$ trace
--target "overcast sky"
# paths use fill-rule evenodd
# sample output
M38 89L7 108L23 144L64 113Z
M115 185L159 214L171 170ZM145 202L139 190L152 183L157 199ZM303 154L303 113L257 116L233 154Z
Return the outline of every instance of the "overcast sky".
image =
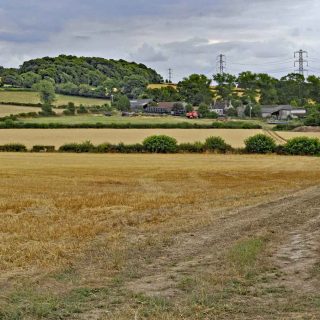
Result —
M227 72L237 73L243 70L266 72L279 76L293 71L293 52L301 48L309 52L310 62L310 70L320 74L320 44L319 40L320 22L320 0L314 0L137 0L0 0L0 65L7 67L17 67L24 61L32 58L68 54L132 60L143 63L155 69L166 78L168 67L172 67L175 82L192 73L203 73L209 76L216 72L216 56L221 53L225 54L227 59Z

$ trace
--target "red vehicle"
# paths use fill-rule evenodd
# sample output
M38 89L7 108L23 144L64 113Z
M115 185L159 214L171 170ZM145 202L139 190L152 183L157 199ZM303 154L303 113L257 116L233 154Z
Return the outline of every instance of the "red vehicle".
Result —
M191 111L193 112L188 112L186 115L187 118L190 119L198 119L199 117L199 115L197 111Z

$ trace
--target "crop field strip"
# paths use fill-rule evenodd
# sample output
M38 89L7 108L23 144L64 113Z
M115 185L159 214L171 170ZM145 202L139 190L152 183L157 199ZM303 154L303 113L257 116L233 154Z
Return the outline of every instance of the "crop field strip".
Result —
M90 319L94 316L98 319L128 320L133 318L166 320L189 319L276 319L277 315L285 319L294 319L298 308L301 315L318 316L320 306L317 302L317 292L309 291L294 292L281 281L275 282L273 278L285 279L284 269L273 262L273 252L278 252L278 246L286 243L286 234L302 226L306 218L317 217L317 197L320 180L320 162L318 158L303 157L198 155L85 155L63 154L0 154L1 175L0 222L0 318L9 319ZM317 269L313 269L314 281L320 276Z
M22 106L4 105L0 104L0 117L9 116L12 114L14 115L16 114L32 112L37 112L41 111L41 108L35 107Z
M162 134L171 136L177 139L179 143L203 141L210 136L218 136L222 138L234 148L239 148L244 146L245 139L259 133L263 133L263 130L233 129L6 129L0 131L0 144L13 143L20 143L24 144L29 148L35 145L53 145L57 148L66 143L90 141L95 144L106 143L122 143L128 144L141 143L147 137L157 134ZM309 133L291 132L281 132L276 133L287 140L294 137L304 136L320 138L320 132Z
M0 102L17 103L28 103L35 104L40 103L39 95L37 92L27 91L8 91L0 90ZM56 100L54 104L58 106L68 104L68 102L73 102L77 106L81 104L86 105L102 105L110 102L110 100L104 99L92 98L88 98L76 96L72 96L62 95L56 94Z

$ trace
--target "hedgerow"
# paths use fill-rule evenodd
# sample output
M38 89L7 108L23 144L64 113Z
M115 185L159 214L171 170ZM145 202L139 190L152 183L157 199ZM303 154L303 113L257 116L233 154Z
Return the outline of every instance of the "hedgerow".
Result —
M82 123L78 124L52 123L30 123L19 121L17 122L18 116L10 116L6 117L0 118L0 128L3 129L11 128L22 129L68 129L85 128L108 129L209 129L213 128L218 129L261 129L261 126L256 124L241 122L215 122L207 124L202 124L189 122L173 123L103 123ZM9 124L4 121L8 119L12 120Z
M229 145L220 137L209 137L205 143L200 142L190 143L184 143L178 144L175 138L163 135L147 137L142 144L126 144L122 143L116 144L105 143L97 145L92 144L89 140L82 143L68 143L61 146L57 152L74 153L201 153L210 152L238 154L261 154L272 153L280 155L301 155L320 156L320 140L316 138L300 137L291 139L284 145L276 145L273 138L260 134L245 140L246 148L233 148ZM0 152L56 152L55 146L39 145L35 145L29 151L25 145L18 143L9 143L11 144L0 145Z
M11 143L9 144L1 145L0 148L0 152L26 152L27 150L26 146L22 144L18 143Z

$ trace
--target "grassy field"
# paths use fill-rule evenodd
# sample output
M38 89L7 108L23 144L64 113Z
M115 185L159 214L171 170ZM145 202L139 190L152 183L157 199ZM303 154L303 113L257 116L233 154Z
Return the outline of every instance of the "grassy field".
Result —
M104 142L114 143L118 143L122 142L128 144L141 143L147 137L154 135L165 134L176 138L180 143L189 142L205 141L205 139L211 136L220 136L234 147L243 147L245 139L258 133L262 133L262 130L232 129L6 129L0 131L0 144L19 142L25 144L28 148L36 144L53 145L58 147L65 143L76 142L83 142L88 140L95 144L106 143Z
M6 105L1 105L0 103L0 117L8 116L12 114L26 113L31 112L37 112L41 111L41 108L33 107L18 106Z
M35 104L40 103L39 95L37 92L25 91L10 91L0 90L0 102L21 103L30 103ZM102 105L110 102L106 99L87 98L83 97L70 96L62 95L56 95L56 100L54 104L58 106L68 104L68 102L73 102L76 106L81 104L90 106L93 105Z
M53 118L54 117L41 118L37 118L23 119L23 122L32 123L53 123L74 124L78 124L85 123L94 124L98 122L103 124L120 123L141 123L139 124L151 123L156 124L171 123L171 124L184 122L204 124L209 124L213 122L213 120L207 119L201 119L189 120L183 117L175 117L171 116L159 117L151 117L145 116L129 117L113 116L109 117L99 114L86 114L88 115L66 116L59 117Z
M210 119L188 119L185 117L163 116L157 116L153 117L140 115L135 117L124 117L117 115L109 117L99 114L88 114L84 115L68 116L40 118L20 119L24 122L31 123L51 123L74 124L80 124L84 123L93 124L97 123L97 122L105 124L113 124L111 123L120 124L128 123L137 124L162 124L164 123L173 124L185 122L189 123L206 124L211 124L216 120ZM252 124L260 125L265 128L271 129L273 126L266 123L262 121L256 120L239 120L242 122L248 122Z
M151 319L163 320L248 319L320 319L319 270L319 207L320 163L318 158L302 157L196 155L122 155L0 154L1 175L0 198L1 215L0 222L0 319L108 319L112 320Z
M3 117L13 115L11 114L16 115L22 113L37 112L41 111L41 108L35 107L24 106L4 105L0 104L0 117ZM63 109L53 108L53 111L57 114L61 114L63 113Z

